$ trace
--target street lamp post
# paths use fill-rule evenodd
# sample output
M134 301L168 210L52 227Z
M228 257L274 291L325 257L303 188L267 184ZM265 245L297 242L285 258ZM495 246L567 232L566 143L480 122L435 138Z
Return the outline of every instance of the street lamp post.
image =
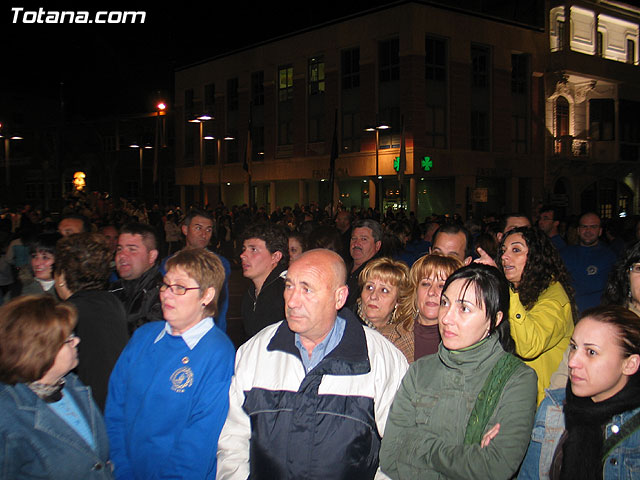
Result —
M391 127L384 122L380 122L376 121L376 124L377 125L365 128L365 131L370 132L375 132L375 173L377 192L377 206L380 210L381 215L383 215L383 204L382 206L383 198L382 192L383 190L383 183L382 176L379 171L379 130L385 130Z
M10 142L13 140L24 140L20 135L15 135L3 134L1 130L0 130L0 139L4 139L4 149L5 171L5 191L7 195L7 199L11 198L10 197L9 193L11 189L10 162ZM0 123L0 129L2 128L2 125Z
M129 148L138 149L139 153L139 194L142 201L144 201L144 193L143 172L143 150L148 150L153 148L151 145L147 144L144 145L137 142L132 143Z
M217 170L218 178L218 203L222 203L222 166L221 149L222 141L231 141L236 139L228 134L223 137L205 136L204 139L207 140L216 140L216 156L218 164L218 172Z
M202 208L206 207L205 206L204 201L204 186L203 179L204 157L204 139L203 130L204 122L213 119L213 117L207 114L203 114L187 121L191 123L199 123L199 196Z

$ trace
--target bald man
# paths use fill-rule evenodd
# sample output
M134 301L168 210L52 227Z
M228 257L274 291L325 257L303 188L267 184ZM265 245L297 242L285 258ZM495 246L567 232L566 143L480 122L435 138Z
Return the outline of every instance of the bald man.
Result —
M389 408L408 365L403 355L377 332L364 326L346 309L338 315L348 296L346 282L347 270L341 257L333 251L319 249L306 252L291 264L286 275L284 296L286 320L267 327L238 349L231 388L229 413L218 444L218 479L239 478L348 478L371 479L378 475L378 452Z

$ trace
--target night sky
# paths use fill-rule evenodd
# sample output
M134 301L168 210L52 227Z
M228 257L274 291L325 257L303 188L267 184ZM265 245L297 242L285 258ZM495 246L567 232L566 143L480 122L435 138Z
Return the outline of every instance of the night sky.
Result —
M87 1L79 2L12 3L0 8L0 33L2 68L0 95L16 93L54 99L64 98L66 113L72 118L100 116L116 113L137 113L152 110L158 90L162 96L172 91L175 68L260 42L363 9L375 6L376 2L353 1L348 10L336 11L309 5L303 1L274 3L256 8L248 8L249 2L210 2L196 6L193 2L174 2L167 6L131 1L119 7L117 1L103 5ZM59 10L88 11L92 14L100 10L146 10L145 25L88 25L14 24L13 6L36 12L43 3L46 11ZM377 4L392 3L378 0Z
M249 6L256 2L237 1L226 3L218 0L197 4L193 2L172 2L161 7L158 2L98 2L87 0L64 2L57 1L9 3L0 7L0 34L2 66L1 95L26 94L44 98L64 98L67 114L73 118L150 111L155 103L156 91L165 95L173 90L173 74L176 67L185 65L363 10L394 2L379 0L350 0L337 9L331 2L285 1L260 3L258 7ZM47 10L89 10L92 14L99 10L143 10L147 13L145 25L77 25L13 24L12 7L22 7L26 10L35 10L44 4ZM487 13L519 17L529 22L544 21L540 10L544 0L441 0L444 4L480 6Z

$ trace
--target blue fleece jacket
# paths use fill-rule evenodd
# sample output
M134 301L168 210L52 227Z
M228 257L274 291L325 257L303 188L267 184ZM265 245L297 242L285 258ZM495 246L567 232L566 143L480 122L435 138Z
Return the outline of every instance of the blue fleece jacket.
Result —
M191 350L182 337L166 334L156 341L165 326L165 322L152 322L138 328L116 364L110 378L105 417L116 479L215 479L217 441L228 412L228 393L234 366L235 350L227 336L214 325Z

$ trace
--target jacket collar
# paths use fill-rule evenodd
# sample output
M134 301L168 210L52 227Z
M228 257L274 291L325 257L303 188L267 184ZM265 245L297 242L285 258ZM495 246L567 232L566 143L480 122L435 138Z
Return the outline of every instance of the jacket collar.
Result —
M285 265L279 264L274 267L274 268L267 277L264 282L260 290L260 294L270 285L276 281L276 280L282 276L284 271L286 274L287 269ZM249 289L249 293L252 300L256 300L255 289L252 283Z
M365 374L371 371L368 350L364 328L351 311L345 308L339 312L341 317L345 319L345 331L340 342L309 374L321 375L325 374L336 375L354 375ZM267 347L267 351L281 351L300 358L300 353L295 344L295 333L289 329L288 323L285 319L278 328Z
M75 375L69 374L65 377L66 383L64 392L72 396L90 428L94 438L97 451L93 451L89 445L60 417L43 401L29 389L28 385L19 383L14 386L4 385L5 388L10 389L10 393L16 404L17 409L26 412L30 412L33 416L33 425L34 429L50 436L55 439L83 452L89 452L100 457L106 457L107 452L102 451L102 440L96 437L98 430L97 424L98 418L97 408L91 397L89 388L81 384Z

